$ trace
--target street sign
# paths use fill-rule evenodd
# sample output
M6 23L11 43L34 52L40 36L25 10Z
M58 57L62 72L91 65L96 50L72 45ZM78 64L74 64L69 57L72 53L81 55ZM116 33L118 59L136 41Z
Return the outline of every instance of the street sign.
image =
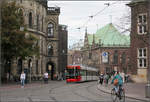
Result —
M108 52L103 52L102 55L102 62L104 63L108 63Z

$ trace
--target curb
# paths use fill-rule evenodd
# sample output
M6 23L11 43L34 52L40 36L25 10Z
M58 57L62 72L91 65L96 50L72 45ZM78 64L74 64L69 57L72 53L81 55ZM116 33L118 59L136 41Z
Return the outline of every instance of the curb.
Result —
M128 96L130 95L125 95L126 99L127 98L133 99L141 101L150 102L150 99L142 99L134 97ZM99 90L105 93L110 94L112 93L99 88L97 84L98 91Z

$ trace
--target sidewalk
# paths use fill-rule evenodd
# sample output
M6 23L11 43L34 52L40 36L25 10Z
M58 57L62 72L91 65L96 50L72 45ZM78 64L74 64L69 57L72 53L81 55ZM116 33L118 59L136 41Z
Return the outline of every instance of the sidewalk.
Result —
M128 98L130 98L143 101L150 102L150 98L145 98L145 88L146 84L142 83L126 83L124 84L125 92L125 96ZM97 85L97 88L102 91L106 93L110 93L109 94L111 93L111 89L113 88L113 85L109 84L107 86L105 85L99 85L101 84Z

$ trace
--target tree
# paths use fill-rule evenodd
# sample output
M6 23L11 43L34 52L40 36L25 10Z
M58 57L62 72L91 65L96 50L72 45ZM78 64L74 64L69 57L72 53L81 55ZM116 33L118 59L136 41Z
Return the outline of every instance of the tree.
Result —
M2 52L2 60L4 64L8 62L9 62L15 58L21 57L19 58L24 59L25 59L29 56L34 56L34 55L38 56L39 54L39 48L37 44L38 40L35 36L31 35L28 31L28 34L26 28L24 24L24 19L22 9L20 8L23 8L19 6L14 2L9 2L9 3L4 1L1 8L2 22L1 42Z

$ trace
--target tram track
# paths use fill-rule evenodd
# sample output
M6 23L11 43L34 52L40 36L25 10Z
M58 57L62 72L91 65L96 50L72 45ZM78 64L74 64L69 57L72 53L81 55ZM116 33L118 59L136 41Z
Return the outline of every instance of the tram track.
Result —
M53 90L56 90L58 88L64 87L64 85L59 85L58 83L58 86L52 87L53 88L49 89L49 92L50 96L49 97L53 100L51 101L58 102L58 100L54 97L56 96L52 96L53 94Z
M90 90L91 87L94 87L92 85L87 87L86 88L88 92L97 96L104 96L102 94L98 93L96 93ZM98 86L95 84L94 84L94 85ZM97 89L97 88L98 87L94 88Z
M89 86L85 85L87 86L80 86L82 87L79 86L71 89L71 92L76 95L86 99L89 101L96 101L92 99L94 98L90 98L87 96L82 95L79 93L74 91L76 90L80 90L80 88L84 88L87 89L88 87L92 87L94 85L87 85ZM89 92L91 93L90 90ZM84 84L83 82L82 84ZM80 83L80 85L81 85L81 84Z

